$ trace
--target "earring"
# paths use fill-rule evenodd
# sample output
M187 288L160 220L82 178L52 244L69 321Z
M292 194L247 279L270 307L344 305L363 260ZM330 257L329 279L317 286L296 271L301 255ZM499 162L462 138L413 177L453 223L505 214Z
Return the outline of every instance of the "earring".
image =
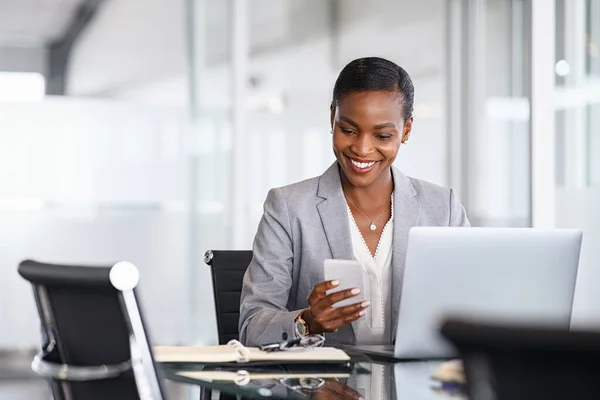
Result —
M401 144L406 145L407 145L407 141L408 143L407 139L406 141L401 142Z

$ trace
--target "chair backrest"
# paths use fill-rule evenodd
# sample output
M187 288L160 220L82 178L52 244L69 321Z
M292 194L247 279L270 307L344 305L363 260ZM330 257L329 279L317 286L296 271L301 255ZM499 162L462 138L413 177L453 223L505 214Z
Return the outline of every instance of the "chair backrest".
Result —
M457 347L463 360L469 398L473 400L527 400L536 398L549 400L570 398L577 399L600 399L600 332L570 331L564 328L528 327L520 325L504 326L454 319L449 319L442 327L442 334Z
M244 274L252 259L253 251L212 251L210 250L205 253L205 263L210 266L213 285L213 289L216 312L219 344L224 344L233 339L239 339L238 325L239 321L240 299Z
M55 395L58 386L62 392L62 397L69 399L91 399L124 398L131 399L144 398L163 399L162 388L151 355L150 342L143 327L143 320L135 295L139 274L133 264L124 262L118 263L111 267L78 266L40 263L28 260L20 264L18 270L20 275L32 284L44 337L44 352L33 362L34 369L52 382L51 386ZM101 370L113 371L107 376L101 377ZM136 354L132 358L132 349Z

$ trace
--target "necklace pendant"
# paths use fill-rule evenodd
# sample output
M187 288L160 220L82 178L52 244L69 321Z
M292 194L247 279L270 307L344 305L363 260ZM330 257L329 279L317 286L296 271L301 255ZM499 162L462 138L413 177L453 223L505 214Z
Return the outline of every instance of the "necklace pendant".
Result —
M369 227L371 229L369 230L375 231L377 227L376 226L374 222L372 222Z

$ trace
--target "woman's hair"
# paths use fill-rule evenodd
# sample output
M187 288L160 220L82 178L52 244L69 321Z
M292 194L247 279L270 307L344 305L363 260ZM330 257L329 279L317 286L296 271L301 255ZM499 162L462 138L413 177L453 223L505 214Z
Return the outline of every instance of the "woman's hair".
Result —
M404 112L404 121L408 120L412 115L414 102L414 87L411 78L405 70L396 64L386 59L375 57L368 57L354 60L345 66L340 73L334 85L332 107L336 107L340 99L349 94L364 91L389 91L397 93Z

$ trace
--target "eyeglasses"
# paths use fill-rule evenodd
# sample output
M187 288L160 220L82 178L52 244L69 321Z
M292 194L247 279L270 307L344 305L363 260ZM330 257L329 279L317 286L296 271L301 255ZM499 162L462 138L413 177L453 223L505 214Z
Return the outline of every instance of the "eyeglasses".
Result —
M286 351L302 351L312 349L323 346L325 341L325 337L321 335L311 335L309 336L304 336L290 340L278 343L274 343L261 346L260 349L267 352Z
M325 380L321 378L311 377L303 377L299 378L284 378L280 379L280 383L289 389L296 391L316 391L321 388L325 384Z

